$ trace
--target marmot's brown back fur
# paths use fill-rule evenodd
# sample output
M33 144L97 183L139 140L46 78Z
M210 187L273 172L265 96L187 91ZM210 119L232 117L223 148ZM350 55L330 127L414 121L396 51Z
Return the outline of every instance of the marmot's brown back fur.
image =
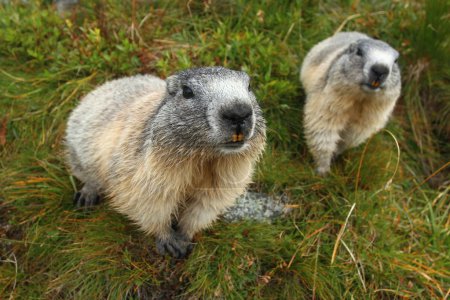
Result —
M88 206L96 203L100 194L106 195L113 207L137 223L144 231L157 236L157 247L160 253L168 253L176 257L184 257L189 250L193 235L216 219L217 215L233 204L235 198L241 194L250 181L254 166L265 145L265 123L255 98L249 87L249 78L245 73L218 67L188 69L164 80L151 76L137 76L111 81L101 86L86 96L69 117L66 139L69 164L74 175L85 184L75 199L79 206Z
M315 160L318 173L322 175L329 172L332 158L348 148L356 146L363 142L370 136L384 127L400 94L401 87L400 72L397 64L398 52L382 41L372 39L366 35L355 32L343 32L335 35L314 46L307 55L302 65L300 78L303 84L307 97L304 113L304 123L305 135L308 147Z

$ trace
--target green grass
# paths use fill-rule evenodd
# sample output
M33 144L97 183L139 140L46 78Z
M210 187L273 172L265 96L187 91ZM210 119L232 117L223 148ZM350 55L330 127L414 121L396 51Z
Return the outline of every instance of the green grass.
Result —
M0 299L144 299L148 298L291 299L395 299L399 298L448 299L450 287L449 177L450 145L450 30L448 1L436 0L423 2L359 1L171 1L137 2L135 11L127 1L103 0L83 3L67 20L60 18L46 2L0 4ZM145 236L125 218L103 204L89 212L77 211L72 205L71 197L78 183L68 172L64 164L61 143L68 114L82 96L105 80L138 73L151 73L164 77L184 68L203 65L219 65L247 71L268 122L268 147L255 175L253 189L276 195L286 193L295 207L291 215L270 225L251 222L228 224L220 221L196 237L197 245L188 260L177 260L156 255L152 237ZM332 174L324 179L316 176L303 139L301 121L304 94L298 79L301 60L314 44L339 29L362 31L387 41L401 52L403 92L387 131L382 131L364 145L346 152L332 167Z

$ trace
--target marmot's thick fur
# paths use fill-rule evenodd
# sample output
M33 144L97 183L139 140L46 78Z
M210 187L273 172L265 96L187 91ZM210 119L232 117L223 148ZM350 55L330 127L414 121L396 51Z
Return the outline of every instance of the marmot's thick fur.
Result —
M332 158L348 148L357 146L366 140L370 136L384 127L400 94L401 88L400 72L397 64L398 52L383 41L373 39L363 34L356 32L343 32L335 35L319 43L310 50L302 65L300 78L303 84L307 97L304 112L304 123L305 135L308 147L314 158L317 166L317 172L322 175L329 172Z
M157 250L162 254L167 253L176 257L183 257L189 251L194 234L207 226L241 194L250 181L255 164L265 145L265 123L259 106L249 87L249 77L246 73L219 67L206 67L187 70L170 77L165 81L153 76L137 76L111 81L90 92L72 113L68 122L66 141L69 164L73 173L84 185L80 192L76 194L75 200L79 206L89 206L98 202L98 195L106 195L114 208L134 221L147 233L157 235Z

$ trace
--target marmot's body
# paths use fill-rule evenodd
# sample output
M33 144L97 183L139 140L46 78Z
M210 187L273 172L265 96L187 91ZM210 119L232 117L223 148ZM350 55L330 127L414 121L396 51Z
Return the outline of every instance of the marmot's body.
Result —
M372 39L364 34L353 32L346 32L336 34L313 47L307 55L302 66L300 78L303 84L307 97L304 112L304 124L306 141L316 163L318 173L323 175L329 171L332 158L348 148L357 146L373 134L383 128L392 112L401 90L400 72L397 64L398 52L382 41Z
M265 124L259 107L253 94L249 89L249 78L245 73L217 67L186 70L170 77L165 81L152 76L136 76L112 81L101 86L86 96L69 117L66 140L69 164L74 175L85 184L75 199L80 207L95 204L99 194L107 195L113 207L133 220L147 233L156 235L158 252L180 257L187 254L193 234L207 226L241 194L250 181L256 160L262 152L265 144Z

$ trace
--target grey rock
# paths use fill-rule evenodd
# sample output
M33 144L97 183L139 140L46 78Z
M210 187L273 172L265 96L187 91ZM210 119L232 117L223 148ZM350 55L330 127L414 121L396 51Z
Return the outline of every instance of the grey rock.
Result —
M284 195L275 198L266 194L253 192L248 192L236 199L235 205L228 209L222 216L223 219L229 222L236 222L244 220L250 220L264 222L270 222L277 218L283 217L288 214L291 210L288 204L288 199L286 195Z
M77 0L54 0L55 6L56 4L56 9L60 15L64 15L71 12L77 5L80 2Z

